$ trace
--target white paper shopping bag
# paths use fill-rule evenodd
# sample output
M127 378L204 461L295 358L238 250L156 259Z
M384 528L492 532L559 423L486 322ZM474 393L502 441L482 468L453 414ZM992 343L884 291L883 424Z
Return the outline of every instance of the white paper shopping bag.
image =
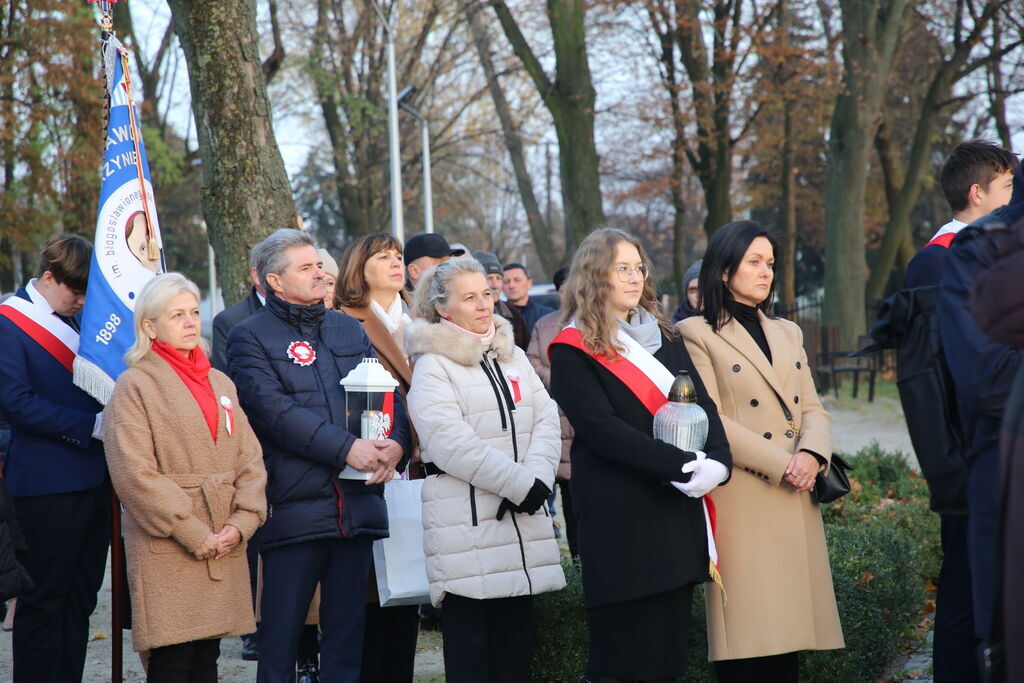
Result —
M429 586L427 578L423 539L421 493L424 480L406 480L396 479L385 484L385 500L387 505L390 537L373 542L373 556L380 603L382 607L429 603Z

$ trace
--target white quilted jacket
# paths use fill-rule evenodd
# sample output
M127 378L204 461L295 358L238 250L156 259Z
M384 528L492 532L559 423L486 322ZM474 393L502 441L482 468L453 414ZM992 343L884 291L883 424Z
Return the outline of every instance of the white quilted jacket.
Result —
M438 606L447 592L474 599L522 596L557 590L566 585L546 505L532 516L508 512L500 522L495 517L502 498L517 504L524 500L537 477L552 489L560 453L560 430L557 409L522 350L515 346L510 323L495 315L496 335L487 359L493 377L500 377L507 391L491 381L480 363L484 359L479 341L439 323L416 320L405 331L405 344L415 366L408 398L410 413L419 437L423 462L432 463L445 474L428 476L422 491L424 536L431 601ZM515 399L516 378L521 400ZM510 400L516 408L508 412Z

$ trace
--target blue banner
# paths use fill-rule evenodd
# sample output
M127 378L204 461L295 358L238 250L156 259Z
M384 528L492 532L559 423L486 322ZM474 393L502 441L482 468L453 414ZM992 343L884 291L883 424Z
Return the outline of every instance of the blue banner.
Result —
M154 196L137 113L132 97L131 82L126 50L111 36L104 44L103 51L110 108L101 178L100 198L93 253L81 326L80 345L74 368L74 383L105 404L112 393L117 377L126 367L122 357L134 342L134 301L145 284L162 270L160 252L162 248Z

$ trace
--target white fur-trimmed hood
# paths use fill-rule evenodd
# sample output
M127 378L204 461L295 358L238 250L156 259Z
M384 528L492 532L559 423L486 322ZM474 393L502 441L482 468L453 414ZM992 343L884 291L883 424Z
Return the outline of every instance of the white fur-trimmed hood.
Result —
M462 366L473 366L478 364L482 358L480 342L476 339L451 328L439 322L431 323L423 319L414 319L406 329L404 337L406 351L414 362L417 357L430 353L441 355ZM510 323L499 315L494 315L495 335L491 348L496 355L499 362L511 359L514 351L513 331Z

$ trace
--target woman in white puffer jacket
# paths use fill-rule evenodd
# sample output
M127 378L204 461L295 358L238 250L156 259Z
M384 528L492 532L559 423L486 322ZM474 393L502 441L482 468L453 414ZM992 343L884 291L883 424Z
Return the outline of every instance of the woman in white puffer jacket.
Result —
M428 476L423 489L424 542L432 603L444 605L443 630L446 680L452 683L463 681L529 681L532 595L560 589L565 585L558 548L544 502L552 488L560 453L560 426L556 408L522 350L514 345L511 324L493 314L494 302L481 265L473 259L450 260L427 272L417 285L412 309L417 319L407 327L405 342L414 366L408 401Z

